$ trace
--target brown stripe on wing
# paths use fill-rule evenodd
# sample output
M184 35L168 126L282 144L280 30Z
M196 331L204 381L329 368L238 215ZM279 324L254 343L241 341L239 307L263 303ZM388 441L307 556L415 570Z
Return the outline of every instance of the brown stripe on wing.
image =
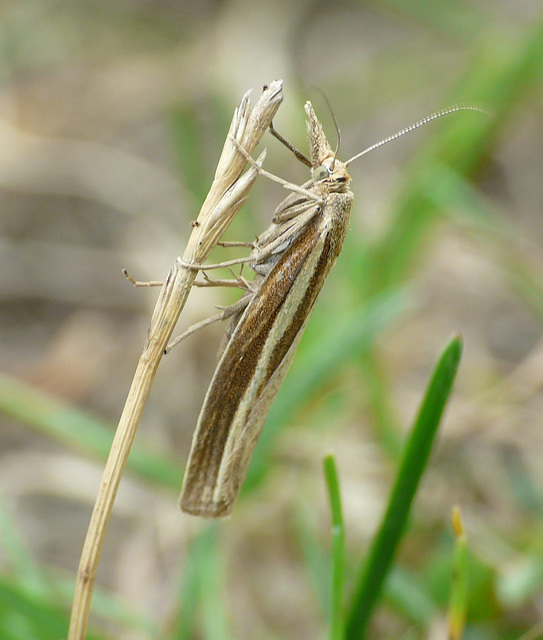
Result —
M253 451L256 445L271 405L287 373L296 351L311 312L334 258L330 256L331 250L330 236L326 235L321 254L307 290L298 307L303 309L303 313L295 312L292 316L292 321L287 327L272 353L266 372L256 394L256 399L243 426L245 437L244 445L233 452L233 456L227 462L230 475L236 482L229 488L231 495L226 497L225 504L233 501L238 493L245 478Z
M202 498L206 490L211 490L216 484L225 447L239 404L253 377L253 373L271 329L299 273L318 240L315 227L318 222L317 217L279 260L276 266L244 313L224 353L208 390L193 439L193 444L182 490L181 503L185 511L207 515L219 515L227 506L217 504L214 511ZM268 382L273 372L269 367L263 384ZM289 347L284 342L282 351L283 357ZM279 364L280 358L273 358Z
M328 234L325 239L324 245L322 250L316 267L311 278L305 294L298 307L304 309L304 313L294 313L290 324L289 324L272 355L269 362L267 375L262 386L264 386L276 370L310 314L325 281L327 275L333 263L335 256L331 258L332 247L330 241L330 234Z
M245 477L251 456L266 419L269 408L288 370L317 298L323 286L327 276L341 250L348 226L350 207L352 200L351 194L331 194L329 206L334 210L323 211L320 220L316 220L313 224L322 227L313 232L316 242L320 238L322 242L316 264L310 267L312 271L302 298L298 299L294 292L290 290L285 298L286 306L292 303L292 298L297 298L296 309L289 311L290 322L286 327L271 353L266 372L262 377L260 386L253 396L254 402L251 406L243 428L245 439L243 446L234 451L231 459L227 460L229 476L236 479L236 485L228 487L231 494L229 498L230 502L234 500ZM268 285L271 289L275 284L270 280Z

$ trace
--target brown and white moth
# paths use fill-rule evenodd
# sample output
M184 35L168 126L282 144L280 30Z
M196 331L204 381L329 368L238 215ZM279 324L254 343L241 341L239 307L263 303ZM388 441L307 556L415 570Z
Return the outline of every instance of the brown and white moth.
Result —
M288 370L318 295L333 264L340 253L348 229L353 196L348 187L350 180L346 165L337 159L309 102L306 107L313 179L288 196L275 211L272 224L256 241L249 263L255 272L252 288L244 297L247 306L234 316L227 331L228 340L210 385L197 423L180 499L182 511L208 517L221 517L229 514L245 477L252 453L262 430L270 406Z
M441 115L464 109L479 109L469 106L455 106L432 115L381 141L344 163L339 160L327 140L311 105L309 101L305 104L311 159L312 179L301 187L280 181L263 170L259 171L294 191L276 208L271 225L257 240L248 261L255 274L250 290L223 317L233 316L224 338L225 346L205 398L194 435L180 498L180 508L187 513L213 518L227 516L231 511L246 475L250 460L270 408L290 365L314 305L329 272L341 251L349 225L353 194L349 188L348 164L365 153Z

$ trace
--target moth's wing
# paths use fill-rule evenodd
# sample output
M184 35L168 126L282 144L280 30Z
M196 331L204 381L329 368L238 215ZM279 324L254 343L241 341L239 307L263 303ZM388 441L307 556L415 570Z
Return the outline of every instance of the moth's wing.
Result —
M218 517L228 515L244 479L253 449L260 434L270 406L288 369L325 276L331 265L330 235L320 229L317 218L308 227L295 244L287 250L246 309L238 323L222 356L204 401L194 436L179 503L183 511L209 517Z
M298 194L293 194L297 196L296 203L285 209L278 208L279 213L274 216L272 224L257 239L254 252L255 263L250 266L258 273L263 274L269 272L289 246L295 243L310 222L321 211L321 203L309 199ZM289 196L284 202L290 200Z
M229 513L245 479L251 458L267 418L270 407L280 388L291 364L306 325L307 320L299 331L286 354L267 382L258 392L250 403L249 412L233 425L223 458L215 492L215 503L226 507Z
M307 195L302 194L298 192L292 192L282 200L273 213L272 220L275 223L279 223L290 219L297 216L300 210L309 204L314 204L315 200L308 199ZM310 191L314 191L314 183L312 179L302 185L301 188Z
M246 475L252 454L262 431L270 407L286 375L294 356L305 327L305 322L286 354L264 386L256 393L244 398L247 409L236 416L229 426L227 439L223 441L218 423L208 400L209 395L217 393L220 381L213 378L198 423L184 480L180 501L181 509L186 512L207 517L223 517L229 515Z
M227 348L232 336L234 333L245 311L246 307L244 307L232 315L227 324L217 353L217 359L220 363L222 356ZM250 304L249 298L253 296L252 292L248 291L245 292L240 300L244 299L247 300L247 305Z

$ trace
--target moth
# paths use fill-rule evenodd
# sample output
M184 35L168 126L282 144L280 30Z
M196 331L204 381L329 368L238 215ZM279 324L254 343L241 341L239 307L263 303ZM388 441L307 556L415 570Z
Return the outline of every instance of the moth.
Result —
M346 162L340 161L328 141L311 105L308 101L305 106L310 152L309 161L276 134L288 146L311 167L312 178L300 187L281 180L261 169L261 173L281 183L292 191L275 210L271 226L255 241L248 263L256 274L244 296L221 316L232 318L225 334L224 347L201 409L193 439L179 501L182 511L214 519L229 515L246 475L250 460L271 405L285 377L319 294L334 263L341 252L348 229L354 196L349 187L351 179L346 167L354 160L373 149L439 116L463 109L480 109L466 105L458 105L431 115L370 147Z

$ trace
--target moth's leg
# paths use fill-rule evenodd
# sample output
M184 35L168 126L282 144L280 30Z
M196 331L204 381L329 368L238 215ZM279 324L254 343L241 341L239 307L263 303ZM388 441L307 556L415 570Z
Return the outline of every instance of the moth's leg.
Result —
M220 246L227 248L234 247L241 247L254 248L254 242L232 241L219 241L217 244Z
M280 184L287 189L301 194L313 200L320 202L322 199L319 195L292 183L289 182L265 170L260 166L256 162L246 151L233 136L229 134L229 138L237 149L244 157L255 169L260 174L267 178Z
M276 130L273 125L273 120L269 126L270 133L285 146L292 152L293 152L297 159L310 168L312 168L311 161L301 152L297 149L280 134Z
M197 264L185 262L180 258L176 259L179 265L185 268L193 270L206 270L230 267L234 265L241 264L242 266L252 260L251 256L246 256L248 257L234 259L218 263L210 264ZM233 242L219 241L217 244L223 247L247 247L253 249L256 247L255 242ZM195 283L195 286L210 286L212 285L200 284ZM232 285L224 285L228 287Z
M221 263L209 264L198 264L188 263L178 258L178 264L183 267L188 269L195 270L205 270L223 268L238 264L242 264L250 262L254 259L249 256L248 257L235 259L227 261Z
M204 288L205 287L221 286L228 287L237 287L246 290L251 290L251 285L241 274L237 275L231 270L234 279L210 279L204 271L203 274L204 281L195 281L192 286ZM122 269L122 272L130 283L131 283L136 287L148 287L161 286L165 283L162 281L136 281L133 276L129 273L127 269ZM181 261L180 261L181 266L195 267ZM216 265L217 266L228 266L224 264ZM209 265L213 268L215 265Z
M221 312L205 320L195 324L190 327L182 334L172 341L166 348L164 352L166 354L176 345L190 335L200 329L215 322L227 320L234 315L243 311L251 299L251 295L246 295L237 302L221 310ZM244 278L241 274L237 275L231 270L234 279L211 279L203 272L204 282L196 281L192 284L197 287L216 286L239 287L249 294L254 291L251 283ZM142 287L161 286L165 283L161 281L150 281L148 282L136 281L126 268L122 270L126 278L136 287ZM181 261L180 261L181 266L186 266Z
M243 277L241 273L237 276L231 268L230 270L233 276L233 279L210 279L205 272L202 272L204 280L202 281L195 280L192 286L201 287L211 287L216 286L233 287L237 287L247 291L252 291L251 284Z
M207 277L202 281L194 280L193 286L200 288L213 287L230 287L246 289L245 285L240 283L239 279L212 279Z
M219 313L191 326L184 332L169 344L164 351L164 354L166 354L183 340L200 329L213 323L226 320L232 316L244 310L252 299L252 295L246 295L235 303L225 308Z
M125 267L122 272L130 283L131 283L136 287L144 287L163 286L164 282L162 281L136 281Z

